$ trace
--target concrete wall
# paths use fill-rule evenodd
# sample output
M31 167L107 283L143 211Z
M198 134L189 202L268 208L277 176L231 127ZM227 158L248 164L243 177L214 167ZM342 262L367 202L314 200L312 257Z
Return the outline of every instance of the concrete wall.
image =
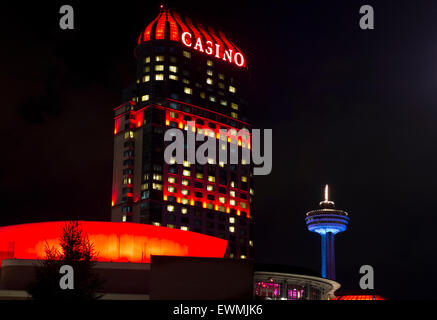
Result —
M238 260L232 259L210 258L178 257L152 256L151 265L151 292L150 299L155 300L246 300L252 299L253 293L253 260Z

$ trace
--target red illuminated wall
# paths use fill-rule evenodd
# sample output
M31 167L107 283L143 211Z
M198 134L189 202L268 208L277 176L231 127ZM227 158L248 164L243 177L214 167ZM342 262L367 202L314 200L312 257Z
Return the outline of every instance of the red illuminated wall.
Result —
M79 221L81 229L88 234L90 241L94 243L98 256L98 261L131 262L137 262L150 263L150 255L178 256L209 257L223 258L226 250L228 241L198 233L150 225L129 223ZM50 222L34 223L0 227L0 264L3 259L11 258L24 259L44 259L45 249L46 242L51 246L59 247L59 240L64 224L63 220L56 222Z

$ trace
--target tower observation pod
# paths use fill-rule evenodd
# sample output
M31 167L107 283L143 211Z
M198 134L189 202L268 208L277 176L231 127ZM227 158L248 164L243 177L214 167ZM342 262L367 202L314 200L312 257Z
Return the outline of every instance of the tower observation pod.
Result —
M346 231L349 220L347 212L341 210L335 209L335 205L334 202L329 200L329 188L326 184L324 191L324 200L319 203L319 209L308 212L305 218L308 230L320 234L321 238L321 271L322 277L332 280L335 280L335 260L334 237L337 233Z

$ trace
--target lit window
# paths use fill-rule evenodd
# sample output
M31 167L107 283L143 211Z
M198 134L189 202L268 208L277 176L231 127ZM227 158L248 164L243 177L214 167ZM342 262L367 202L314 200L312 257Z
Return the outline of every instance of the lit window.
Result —
M181 226L181 230L187 231L190 229L186 226Z
M229 201L230 205L235 206L236 205L236 201L232 199Z
M207 204L207 209L212 209L210 210L214 209L214 205L210 203Z
M156 226L160 226L161 224L158 222L152 222L152 225Z
M191 58L191 53L187 51L183 51L183 56L187 58Z
M215 176L208 176L208 181L211 182L215 182Z
M173 177L168 177L168 182L171 183L176 183L176 179Z
M226 202L225 197L219 197L219 202L224 204Z
M164 80L164 74L156 74L155 76L155 80L159 81Z
M153 179L155 180L162 181L162 175L154 173L153 175Z
M186 176L190 176L190 171L188 170L183 170L183 175Z
M209 66L213 66L213 61L209 60L207 60L207 65Z
M235 227L234 226L230 226L229 229L229 231L233 233L234 231L235 233Z
M189 202L189 200L185 198L182 198L181 201L182 204L188 204Z
M164 65L155 65L155 71L164 71Z
M185 195L189 195L189 190L185 189L182 189L181 192L181 194Z
M212 76L213 75L213 71L209 69L207 71L207 75Z
M188 79L184 79L181 81L185 84L190 84L190 81Z
M126 222L127 220L127 216L126 215L122 215L122 222Z
M224 167L224 161L220 161L219 164L220 167ZM225 147L225 149L226 149L226 148Z
M232 190L230 192L230 196L235 197L236 197L236 192Z
M241 176L241 181L246 182L247 182L247 177L245 176Z
M150 76L149 75L145 75L144 77L143 75L143 82L147 82L150 81Z
M207 162L209 163L207 164L215 164L215 160L212 158L208 158ZM214 134L213 131L212 133ZM211 134L210 135L211 137Z
M199 179L203 179L203 173L196 173L196 178Z
M231 108L235 110L238 110L238 105L235 103L231 103Z
M235 218L234 217L230 217L229 220L230 223L233 224L235 223Z
M224 83L220 82L219 81L218 86L220 89L224 89L225 87Z
M209 191L213 191L214 190L214 186L210 185L207 185L207 190Z
M187 214L188 212L187 208L183 207L181 209L181 213L183 214Z
M145 74L146 73L150 72L150 66L146 66L144 69Z
M143 95L141 98L142 101L148 101L149 99L149 95Z
M238 114L234 112L231 112L231 117L238 119L236 118L238 118Z
M254 189L250 188L250 194L253 195L254 195Z
M207 78L206 81L207 84L212 85L213 84L213 80L211 78Z
M247 204L243 202L240 202L240 207L244 209L248 208L247 207Z
M170 62L172 63L176 63L177 62L177 58L172 56L170 58Z
M215 102L216 100L217 99L213 96L210 96L209 99L211 102Z
M229 91L233 93L237 92L236 91L236 88L232 86L229 86Z
M162 191L162 184L154 183L152 183L152 189Z
M249 246L253 247L251 246L253 246L253 241L251 240L249 240Z
M190 167L191 165L192 164L188 161L184 160L183 165L185 167Z
M167 227L170 228L175 228L175 225L173 224L167 224Z
M242 259L246 259L246 256L245 255L241 255L240 258Z
M172 186L168 186L168 192L175 193L176 192L176 188Z
M191 95L192 93L192 89L188 87L184 87L184 93L189 94Z
M182 180L182 185L187 186L189 185L189 181L185 179Z
M164 56L162 55L158 55L160 56L156 56L155 59L156 62L160 62L164 61Z
M169 112L170 117L172 118L176 118L176 120L179 116L178 113L174 112Z
M177 70L177 66L174 66L170 65L169 67L169 71L175 73L176 73L178 69Z
M150 56L147 56L146 58L145 56L144 63L150 63Z
M219 211L221 212L225 212L226 210L224 206L219 206Z
M225 78L226 77L222 74L220 73L219 72L218 77L220 80L224 80Z
M205 99L206 96L204 92L200 92L200 97L203 99Z
M170 74L169 77L170 80L178 80L178 76L176 75Z
M225 100L220 100L220 104L224 106L227 106L227 101Z
M174 211L174 206L172 205L168 205L167 207L167 211L172 212Z
M236 183L233 181L231 181L230 184L231 187L234 188L235 188Z

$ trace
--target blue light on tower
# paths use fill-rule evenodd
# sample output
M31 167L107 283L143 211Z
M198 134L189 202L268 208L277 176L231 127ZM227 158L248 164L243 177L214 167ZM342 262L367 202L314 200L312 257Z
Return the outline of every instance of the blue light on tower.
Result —
M326 184L324 194L324 200L319 203L319 209L308 212L305 218L308 230L320 234L321 238L321 269L322 277L335 280L335 261L334 238L335 234L346 230L349 220L347 212L335 209L335 205L334 202L329 200L329 188Z

